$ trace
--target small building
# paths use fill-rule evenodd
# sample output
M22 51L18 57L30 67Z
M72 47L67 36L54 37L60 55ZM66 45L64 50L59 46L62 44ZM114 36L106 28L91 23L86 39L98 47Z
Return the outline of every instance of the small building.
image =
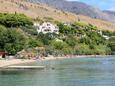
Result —
M0 52L0 58L4 58L9 54L7 52L1 51Z
M59 34L59 30L58 26L49 22L45 22L41 24L37 23L34 23L35 28L36 28L38 33L42 32L43 34L50 33L54 33Z

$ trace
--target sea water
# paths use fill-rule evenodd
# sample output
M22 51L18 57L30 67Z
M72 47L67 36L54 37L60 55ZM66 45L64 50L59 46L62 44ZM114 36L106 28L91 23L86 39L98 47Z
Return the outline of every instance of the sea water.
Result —
M115 86L115 56L101 56L103 57L99 57L79 58L75 58L59 60L43 61L44 62L38 61L34 63L28 64L22 64L25 65L42 65L46 66L46 68L42 70L1 70L0 73L0 86Z

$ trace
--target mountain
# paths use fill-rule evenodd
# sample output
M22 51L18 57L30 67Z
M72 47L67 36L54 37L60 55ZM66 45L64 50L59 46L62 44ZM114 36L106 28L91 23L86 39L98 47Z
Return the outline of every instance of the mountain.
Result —
M93 18L105 20L115 22L115 17L111 17L111 15L108 15L110 14L104 12L99 9L94 7L81 2L76 1L72 1L60 0L27 0L34 3L43 3L48 4L48 5L56 8L62 10L70 12L77 14L79 14L91 17Z
M107 10L103 11L103 12L115 17L115 11L110 10Z
M38 4L25 1L26 0L0 0L0 12L3 13L22 13L34 19L38 17L42 19L48 17L53 19L57 21L64 22L73 22L80 21L85 23L92 24L98 27L99 27L99 29L109 30L113 30L111 31L115 30L115 23L110 22L97 19L94 19L90 17L85 16L78 14L76 16L76 14L64 11L53 8L52 7L45 4L42 4L38 2ZM43 1L44 1L44 0L40 0ZM51 0L53 1L55 0ZM46 0L47 1L49 0Z
M107 10L111 11L114 11L115 13L115 7L113 7Z

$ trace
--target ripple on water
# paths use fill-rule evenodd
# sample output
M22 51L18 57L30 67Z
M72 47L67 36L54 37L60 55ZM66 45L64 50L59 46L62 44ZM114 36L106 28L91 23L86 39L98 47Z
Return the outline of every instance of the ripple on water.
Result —
M0 86L115 86L115 56L111 56L107 58L82 58L68 59L55 61L48 61L39 63L29 64L29 65L46 65L47 67L47 69L43 70L14 70L0 71ZM27 65L28 65L28 64L24 64Z

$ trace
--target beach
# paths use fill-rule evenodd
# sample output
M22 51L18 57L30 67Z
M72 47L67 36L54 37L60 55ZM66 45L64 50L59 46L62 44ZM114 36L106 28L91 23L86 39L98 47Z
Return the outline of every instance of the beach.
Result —
M74 58L72 57L65 56L61 57L62 56L58 57L55 57L51 56L49 57L44 57L40 59L15 59L7 60L9 59L0 60L0 68L7 67L7 66L19 64L30 63L37 61L41 61L54 60L61 59ZM79 56L80 58L84 56Z
M0 60L0 68L1 68L11 65L19 64L28 63L35 62L35 60L29 60L25 59L27 60L21 59L13 59L11 60Z
M0 68L6 67L12 65L21 64L28 63L32 63L37 61L41 61L54 60L68 59L75 58L82 58L86 57L84 58L89 57L97 57L101 55L80 55L82 56L78 55L80 56L62 56L56 57L52 56L48 57L44 57L40 59L12 59L10 60L6 59L4 60L0 60Z

